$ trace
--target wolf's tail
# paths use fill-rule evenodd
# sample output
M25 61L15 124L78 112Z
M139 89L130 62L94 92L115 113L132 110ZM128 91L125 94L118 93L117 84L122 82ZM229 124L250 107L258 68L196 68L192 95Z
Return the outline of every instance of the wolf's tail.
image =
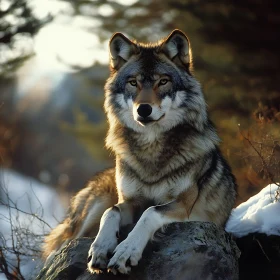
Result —
M53 252L56 251L62 246L65 241L70 240L72 239L74 234L73 225L70 218L68 216L66 219L50 232L50 233L45 239L45 241L43 247L43 251L42 256L44 260Z
M58 250L66 243L73 239L81 237L95 237L98 231L100 220L105 210L116 204L118 199L115 181L115 173L114 169L109 169L95 176L93 180L89 182L89 184L76 195L72 199L67 217L55 228L54 228L46 238L43 247L42 258L46 260L49 255Z

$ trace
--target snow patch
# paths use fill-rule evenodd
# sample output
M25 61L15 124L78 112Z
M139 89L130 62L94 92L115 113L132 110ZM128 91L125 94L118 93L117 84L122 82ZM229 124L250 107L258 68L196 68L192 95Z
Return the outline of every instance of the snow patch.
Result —
M264 188L257 194L249 199L245 202L240 204L237 208L233 209L230 217L227 223L226 227L226 231L231 233L237 237L241 237L249 234L255 232L264 233L268 235L280 235L280 201L275 201L275 193L278 188L277 184L270 184Z
M26 279L32 279L31 274L36 273L36 268L39 269L42 264L38 257L34 256L34 249L40 250L40 246L43 240L45 234L58 224L58 221L62 220L65 212L59 199L58 195L54 189L31 178L19 174L13 171L5 169L0 169L0 247L4 247L3 251L11 265L16 264L15 255L5 251L5 248L12 248L12 241L19 251L26 252L28 256L21 257L21 272ZM4 275L0 274L0 280L6 279Z

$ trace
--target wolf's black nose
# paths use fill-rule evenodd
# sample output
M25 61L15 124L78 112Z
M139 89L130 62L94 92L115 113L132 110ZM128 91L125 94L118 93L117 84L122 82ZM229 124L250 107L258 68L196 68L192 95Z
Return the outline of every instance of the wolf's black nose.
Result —
M152 107L148 104L140 104L137 110L138 115L144 118L148 117L152 112Z

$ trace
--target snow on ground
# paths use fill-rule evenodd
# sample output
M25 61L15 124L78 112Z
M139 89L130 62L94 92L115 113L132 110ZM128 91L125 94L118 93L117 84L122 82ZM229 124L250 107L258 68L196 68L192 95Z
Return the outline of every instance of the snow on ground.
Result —
M45 234L49 232L63 217L65 212L59 199L58 195L54 189L31 178L19 174L13 171L5 169L0 169L0 247L11 247L14 239L14 244L19 251L26 252L32 256L22 257L21 273L25 276L25 279L32 279L32 274L41 263L38 257L34 256L34 249L41 245ZM4 251L9 261L15 265L15 255ZM1 273L0 279L7 279ZM8 204L10 207L4 206Z
M275 192L278 187L276 184L270 184L254 196L250 198L245 202L241 204L236 208L232 210L231 216L226 226L226 230L232 234L237 237L241 237L254 232L266 233L268 235L280 235L280 201L275 201Z

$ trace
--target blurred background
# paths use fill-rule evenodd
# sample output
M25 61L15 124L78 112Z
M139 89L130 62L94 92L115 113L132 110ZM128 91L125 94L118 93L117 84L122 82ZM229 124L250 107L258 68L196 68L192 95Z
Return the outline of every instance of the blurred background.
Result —
M239 187L238 204L259 191L266 184L272 180L279 180L280 136L280 91L279 87L280 43L279 37L280 23L280 11L276 7L277 1L263 1L259 0L213 1L191 0L186 1L88 0L75 1L35 0L0 0L0 162L2 169L8 169L33 178L56 189L67 207L70 195L79 190L96 172L114 164L114 160L104 148L104 141L107 125L103 109L103 87L108 74L108 42L113 32L121 31L130 38L146 42L155 41L167 35L175 28L183 30L189 37L193 50L195 75L203 86L211 117L216 125L222 141L222 149L236 176Z
M193 50L195 75L202 84L210 113L222 140L222 149L234 172L239 187L237 205L258 192L269 183L280 181L280 90L279 86L280 44L280 11L275 0L247 0L226 1L178 0L166 1L138 0L0 0L0 224L0 275L13 275L11 279L25 279L38 263L43 236L63 217L71 195L76 192L98 171L114 165L114 158L104 149L104 139L108 128L103 110L103 87L108 74L108 41L114 32L120 31L130 38L146 42L159 40L176 28L183 30L189 37Z

